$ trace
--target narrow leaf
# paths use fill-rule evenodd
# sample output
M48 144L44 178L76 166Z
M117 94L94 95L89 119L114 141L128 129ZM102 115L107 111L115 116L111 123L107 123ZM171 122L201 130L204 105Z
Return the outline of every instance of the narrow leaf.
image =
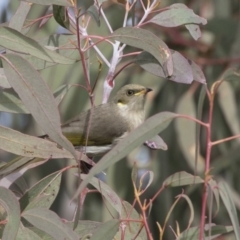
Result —
M65 64L71 64L75 62L76 61L66 57L65 57L53 51L48 50L47 48L43 47L38 43L34 40L30 38L25 36L19 32L13 29L6 27L0 27L0 45L10 50L15 51L21 53L28 54L49 62Z
M29 112L28 110L20 99L16 93L13 89L9 89L2 91L0 89L0 111L8 112L13 113L23 113L28 114Z
M174 187L179 186L190 185L194 184L203 183L204 181L203 179L198 176L195 176L183 171L182 172L178 172L168 177L163 183L164 186L169 186Z
M72 6L72 1L68 0L22 0L20 1L24 1L37 4L44 5L52 5L54 4L63 6L70 7Z
M20 223L20 209L19 204L16 197L15 196L11 191L3 187L0 187L0 204L7 213L7 222L4 227L3 234L1 239L4 240L15 240L18 230Z
M17 235L16 240L41 240L43 239L39 237L35 232L28 228L24 227L24 226L21 222Z
M111 220L110 220L101 225L101 227L96 230L93 234L91 238L91 240L97 240L101 239L108 240L112 240L116 234L119 229L120 222L121 221L117 219L113 219Z
M21 57L17 55L11 54L5 55L3 60L4 70L8 80L21 99L25 105L29 110L37 122L46 134L48 134L50 138L69 151L76 157L75 149L72 145L62 134L60 124L60 118L58 110L56 104L55 100L50 90L39 74L26 60Z
M213 236L209 236L209 230L204 231L204 235L206 238L206 240L211 240L216 239L216 237L220 236L223 234L228 233L233 231L233 227L231 226L225 226L218 225L214 226L211 226L211 235ZM181 233L180 236L175 240L198 240L199 238L199 227L194 227L190 228ZM205 228L206 230L206 225Z
M170 77L166 76L162 67L157 60L157 59L147 52L143 52L139 54L135 61L135 63L139 64L143 69L157 76L165 78L172 81L188 84L192 83L193 79L193 75L191 67L189 64L188 60L185 58L179 53L177 51L171 50L172 57L173 63L173 73Z
M120 199L116 193L106 184L102 181L101 180L94 177L94 178L91 179L89 183L95 187L105 198L120 215L121 213L122 204ZM84 179L85 179L87 175L83 174L81 174L81 178Z
M52 236L54 238L60 240L67 240L65 239L77 240L79 239L76 233L74 233L72 229L70 229L67 225L63 223L59 217L53 212L47 209L43 209L39 208L40 209L31 209L22 213L22 217L23 217L29 222L36 227Z
M19 97L13 89L7 89L5 90L0 91L0 111L15 113L30 114L29 110L27 109ZM59 87L53 94L55 98L55 99L58 106L70 88L72 86L67 85L63 85ZM9 87L11 87L10 84ZM1 78L0 80L1 82Z
M221 181L218 185L220 196L226 208L230 218L233 226L236 239L236 240L240 240L240 235L239 222L237 213L235 205L233 201L232 195L230 189L227 184L228 183L222 182Z
M89 235L91 236L99 227L100 229L103 223L99 222L92 221L86 220L79 220L77 226L74 230L78 235L81 239L82 238L87 235ZM68 222L67 224L72 230L74 226L74 222Z
M20 199L19 201L21 209L21 211L25 211L34 208L50 208L58 193L60 186L62 174L62 171L57 171L47 176L38 182L26 192L24 194ZM45 195L45 198L40 198Z
M138 146L144 143L148 139L149 139L166 128L173 118L177 117L179 115L169 112L162 112L155 115L146 120L143 124L136 129L131 132L128 136L123 139L97 163L90 171L86 178L82 182L75 193L74 197L75 199L84 188L92 177L97 173L101 172L109 166L115 163L123 158Z
M4 69L2 68L0 68L0 88L11 88L11 86L8 81L4 72Z
M24 2L20 2L20 4L17 10L13 16L12 16L8 26L13 29L20 31L22 31L21 30L23 26L29 11L30 11L31 5L31 4Z
M163 71L166 77L172 76L173 72L173 63L170 49L168 47L163 41L151 32L150 31L138 28L130 27L126 27L118 29L110 36L111 40L112 38L116 40L131 46L142 49L148 52L156 58L161 65L163 69Z
M165 27L176 27L181 25L193 23L198 24L203 24L203 25L207 24L207 20L195 14L192 9L189 9L186 5L182 4L173 4L164 11L163 11L156 15L151 19L148 21Z
M36 157L49 159L50 158L72 158L72 156L69 152L64 150L57 147L57 144L48 140L43 139L36 137L31 136L24 134L12 129L1 126L0 127L0 149L4 150L5 151L13 153L17 155L28 157Z
M69 19L66 8L62 6L54 5L53 6L53 15L57 23L61 25L63 27L67 29L69 29L70 22Z

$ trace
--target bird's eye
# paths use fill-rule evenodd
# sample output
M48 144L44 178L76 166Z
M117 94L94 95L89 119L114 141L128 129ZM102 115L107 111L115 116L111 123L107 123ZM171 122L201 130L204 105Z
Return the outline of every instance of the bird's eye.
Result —
M134 93L134 91L132 90L128 90L127 93L128 96L132 96Z

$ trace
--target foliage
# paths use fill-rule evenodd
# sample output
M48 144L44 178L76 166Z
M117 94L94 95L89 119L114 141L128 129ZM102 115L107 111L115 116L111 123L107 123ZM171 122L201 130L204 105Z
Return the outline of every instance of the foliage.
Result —
M42 131L55 142L33 136L29 132L23 133L13 127L0 126L0 149L19 156L8 161L0 160L0 234L2 239L198 239L213 239L231 232L236 239L240 239L238 213L240 196L233 189L239 190L237 183L239 179L238 172L231 162L238 164L239 156L238 149L239 142L232 141L240 138L238 99L234 97L238 95L240 73L237 68L240 60L238 56L239 52L240 31L234 31L236 42L230 42L228 35L224 44L214 42L213 38L217 39L220 32L223 36L228 27L222 29L216 28L220 21L215 17L210 18L203 10L207 7L212 10L218 6L204 4L200 7L202 16L198 16L198 1L191 1L193 6L189 7L183 3L134 0L101 1L47 0L28 0L19 2L18 6L11 2L16 9L10 21L0 25L0 56L1 60L0 77L0 112L10 112L15 117L32 116L34 120L27 118L32 127L38 123L34 133ZM78 159L91 163L89 159L82 153L77 152L61 131L61 112L67 118L81 111L89 101L91 108L100 98L102 93L102 103L106 103L112 90L129 82L138 82L147 86L152 85L156 92L154 98L150 99L152 115L139 127L130 133L94 165L88 175L78 173ZM158 143L159 151L152 152L142 145L160 133L165 141ZM31 188L23 190L23 180L41 171L45 173ZM99 201L90 197L99 192L103 200L103 206L98 208ZM237 15L240 11L240 6L234 7L236 3L230 1L224 5L231 6ZM64 205L61 201L64 183L68 197ZM146 162L153 164L152 171L142 165L146 158L152 160ZM102 219L97 218L93 209L103 209ZM127 156L133 172L127 171L126 161L120 161ZM74 209L71 216L67 215L69 204L74 202ZM236 28L235 19L229 19L229 26ZM13 185L19 186L20 194L15 193ZM108 168L107 177L101 173ZM54 211L56 201L60 207ZM226 72L218 66L226 66ZM65 214L64 219L60 218L61 212ZM103 91L99 89L99 84L103 86ZM220 178L220 172L226 179ZM75 190L73 182L78 184ZM211 19L207 25L207 17ZM168 125L173 121L175 125Z

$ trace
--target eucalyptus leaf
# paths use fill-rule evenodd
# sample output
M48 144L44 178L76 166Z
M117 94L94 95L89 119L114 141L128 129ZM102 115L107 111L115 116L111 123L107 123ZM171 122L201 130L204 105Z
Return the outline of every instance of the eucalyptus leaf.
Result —
M73 6L72 5L72 2L68 0L20 0L22 1L26 1L26 2L38 4L43 5L54 5L52 4L59 5L69 7Z
M44 209L38 208L36 209L32 209L25 211L22 213L22 217L26 219L29 222L36 227L52 236L54 238L60 240L64 240L68 239L75 240L79 240L79 238L75 232L69 227L65 224L62 221L55 213L47 209Z
M110 39L113 39L134 47L142 49L148 52L155 57L160 64L161 64L164 74L168 77L172 76L173 72L173 63L170 49L168 47L163 41L151 32L147 30L138 28L130 27L126 27L115 30L110 36Z
M179 172L175 173L167 178L163 183L163 185L167 187L168 186L175 187L189 185L203 183L204 181L203 179L198 176L195 176L183 171L181 172Z
M41 59L49 62L65 64L71 64L75 62L76 61L58 54L57 52L51 51L46 48L42 46L34 40L30 38L25 36L19 32L11 28L7 27L0 27L0 45L10 50L15 51L19 53L29 54L30 55Z
M50 208L58 193L60 186L62 174L62 171L58 171L49 175L42 179L38 182L26 192L24 194L20 199L19 201L21 209L21 211L25 211L34 208Z
M3 187L0 187L0 205L7 213L7 221L4 227L3 233L1 237L2 240L15 240L17 235L18 229L20 225L20 209L19 204L15 195L9 190Z
M71 152L74 157L76 157L75 149L72 145L63 135L61 131L60 122L60 118L56 103L54 98L50 90L40 75L26 60L21 57L17 55L11 54L6 54L3 61L4 70L8 80L21 99L25 105L29 110L37 122L44 131L53 140L66 149Z

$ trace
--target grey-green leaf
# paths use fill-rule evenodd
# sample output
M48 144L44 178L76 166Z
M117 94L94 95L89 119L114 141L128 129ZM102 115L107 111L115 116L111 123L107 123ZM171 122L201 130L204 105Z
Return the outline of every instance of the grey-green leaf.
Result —
M121 220L116 219L112 219L102 224L101 227L96 230L93 234L91 238L91 240L112 240L116 234L119 229L120 221Z
M122 206L122 204L120 199L118 196L109 186L99 179L95 178L92 178L89 183L95 187L101 194L101 195L105 197L105 198L119 214L121 214ZM86 178L86 176L85 174L81 174L81 178L84 179Z
M195 14L192 9L189 9L186 5L182 4L173 4L164 11L163 11L156 15L151 19L148 21L165 27L176 27L181 25L194 23L197 24L203 24L203 25L207 24L207 20Z
M135 61L138 64L145 70L157 76L165 78L172 81L188 84L192 83L193 79L193 75L191 67L189 64L188 60L181 55L181 54L176 51L171 50L172 57L173 63L173 74L169 77L166 76L164 72L162 67L157 60L157 59L147 52L143 52L139 54Z
M24 1L37 4L44 5L54 5L52 4L59 5L69 7L73 6L72 5L71 1L69 0L22 0L20 1Z
M126 27L115 30L110 36L110 39L113 39L134 47L142 49L148 52L154 56L158 61L161 65L164 73L166 77L172 76L173 72L173 62L170 49L168 47L163 41L151 32L147 30L138 28L130 27Z
M173 187L189 185L203 183L204 181L199 176L195 176L183 171L181 172L179 172L175 173L167 178L163 183L164 186L169 186Z
M20 199L19 201L21 209L21 211L25 211L34 208L50 208L58 193L60 186L62 174L62 171L57 171L47 176L38 182L26 192L24 194Z
M218 185L220 196L226 208L230 218L233 226L236 239L236 240L240 240L240 234L239 221L235 205L233 201L233 200L230 188L229 187L226 182L220 182Z
M62 222L60 218L53 212L47 209L38 208L36 209L31 209L26 211L22 213L22 217L24 218L36 227L52 236L54 239L61 240L67 240L65 239L74 240L79 240L78 236L77 235L72 229Z
M75 62L76 61L69 58L63 56L42 46L34 40L30 38L25 36L19 32L15 30L8 27L0 27L0 46L2 46L13 51L20 53L28 54L49 62L65 64L71 64Z
M1 126L0 127L0 149L4 150L5 151L13 153L17 155L28 157L32 157L47 158L45 159L52 158L72 158L72 156L69 152L59 148L57 146L54 142L36 137L31 136L24 134L12 129Z
M19 204L16 197L15 196L11 191L3 187L0 187L0 204L3 209L7 212L7 222L4 228L3 233L1 237L2 240L15 240L18 230L20 223L20 209Z
M12 54L8 54L4 56L3 61L4 70L8 80L23 102L45 133L49 135L49 137L70 152L71 152L74 157L76 157L75 149L72 145L63 135L61 131L60 122L60 118L56 103L52 93L44 81L39 73L30 65L28 61L17 55Z

